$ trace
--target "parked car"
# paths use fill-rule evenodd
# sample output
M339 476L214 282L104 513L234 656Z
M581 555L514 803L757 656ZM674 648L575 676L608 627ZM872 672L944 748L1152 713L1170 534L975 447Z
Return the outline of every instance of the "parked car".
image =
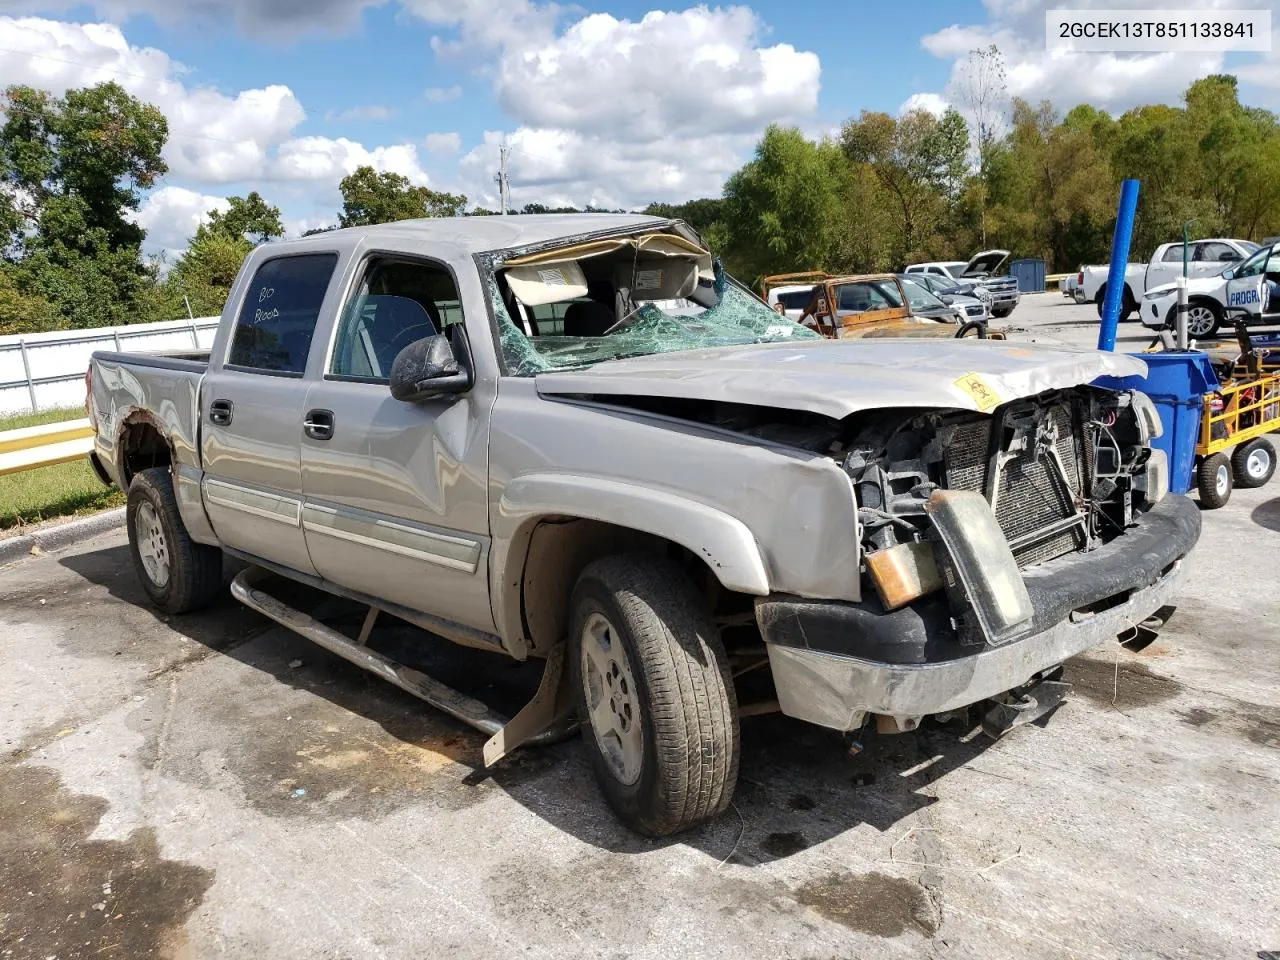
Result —
M1137 309L1147 291L1171 282L1183 274L1184 255L1182 242L1159 245L1148 264L1128 264L1125 269L1125 284L1120 311L1120 321L1126 320ZM1232 264L1243 261L1258 250L1258 245L1246 240L1217 238L1190 242L1187 254L1187 274L1189 278L1216 276ZM1109 265L1082 266L1077 278L1086 302L1095 302L1100 316L1105 299Z
M815 285L830 275L820 272L807 272L774 276L765 279L762 294L768 305L776 310L781 304L783 314L793 320L798 320L811 302Z
M969 282L991 294L990 312L993 317L1002 318L1011 314L1018 304L1020 296L1016 279L1006 276L997 276L996 272L1002 267L1009 257L1009 250L989 250L978 253L969 262L943 261L913 264L906 267L904 272L910 274L922 273L949 278L958 282Z
M1055 671L1061 662L1138 624L1175 599L1201 521L1192 501L1168 492L1168 462L1150 443L1162 427L1145 394L1090 386L1098 377L1142 374L1144 363L1124 354L985 341L828 340L783 318L724 273L693 231L677 220L604 214L418 220L342 230L258 247L241 266L206 360L99 351L87 378L97 464L128 493L127 526L132 564L150 601L171 615L193 610L220 595L224 553L249 564L232 582L237 600L491 735L482 752L487 765L534 738L555 735L572 709L603 795L626 824L653 836L689 828L728 809L739 771L740 715L775 711L838 731L915 729L921 718L992 700L986 722L996 734L1053 708L1067 690ZM404 619L444 639L509 658L546 660L541 686L512 719L394 659L373 627L380 614ZM358 638L320 621L279 587L292 580L369 606Z
M1280 283L1280 243L1261 247L1242 263L1230 266L1218 274L1189 279L1187 283L1188 306L1187 327L1189 335L1196 338L1212 337L1226 320L1229 307L1244 316L1248 324L1280 324L1280 297L1272 295ZM1157 329L1173 325L1176 316L1177 282L1155 287L1144 295L1139 316L1143 325Z
M913 283L925 287L928 291L945 303L955 308L962 321L975 320L986 322L990 320L990 294L985 290L970 283L957 283L951 279L927 273L899 274L904 283Z

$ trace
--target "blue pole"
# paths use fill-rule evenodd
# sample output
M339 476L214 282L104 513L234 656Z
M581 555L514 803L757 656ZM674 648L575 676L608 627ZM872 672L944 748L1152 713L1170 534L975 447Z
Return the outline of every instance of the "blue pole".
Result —
M1114 232L1107 284L1099 333L1098 350L1114 351L1119 315L1125 287L1125 269L1128 259L1139 190L1139 180L1127 179L1122 182L1116 226Z

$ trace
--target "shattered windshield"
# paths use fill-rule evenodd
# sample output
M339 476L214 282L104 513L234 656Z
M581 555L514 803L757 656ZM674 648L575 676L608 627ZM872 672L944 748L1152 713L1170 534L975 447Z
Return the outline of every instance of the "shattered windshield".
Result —
M583 366L622 358L712 347L822 338L819 334L772 310L725 274L718 262L714 266L714 280L699 275L695 266L668 259L655 266L637 265L633 250L618 258L597 257L574 265L574 272L561 266L540 270L540 285L519 286L520 280L504 271L490 278L489 288L507 369L514 376L531 376L540 372ZM563 286L564 299L550 299L541 289L547 285ZM641 291L646 282L662 298L644 299ZM662 270L671 273L675 279L658 277Z

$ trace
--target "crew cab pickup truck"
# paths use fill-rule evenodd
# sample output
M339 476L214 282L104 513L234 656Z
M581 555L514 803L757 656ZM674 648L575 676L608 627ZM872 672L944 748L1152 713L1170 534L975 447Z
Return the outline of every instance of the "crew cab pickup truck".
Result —
M983 340L828 340L780 316L729 276L685 223L639 216L577 215L422 220L343 230L257 247L240 269L208 358L95 353L88 397L98 465L128 493L127 522L132 562L150 600L168 612L190 611L220 594L223 554L248 562L230 588L238 600L490 734L483 756L491 764L521 744L562 733L575 712L604 796L627 825L654 836L686 829L728 808L739 772L740 716L773 710L838 731L911 731L923 717L984 703L996 733L1055 704L1066 687L1053 676L1062 661L1137 625L1174 600L1200 521L1190 500L1168 493L1168 464L1150 442L1162 425L1145 394L1090 387L1096 377L1141 375L1145 365L1129 356ZM399 617L445 639L509 658L545 660L540 688L510 720L379 650L378 615ZM300 610L292 580L368 605L364 627L352 637Z
M1180 241L1159 246L1148 263L1128 264L1125 269L1125 285L1120 312L1120 320L1125 320L1138 308L1146 291L1173 282L1183 274L1184 246ZM1192 278L1215 276L1232 265L1244 260L1258 250L1258 245L1245 240L1219 238L1191 242L1187 251L1187 277ZM1085 302L1095 302L1100 316L1106 293L1109 265L1082 266L1076 278Z

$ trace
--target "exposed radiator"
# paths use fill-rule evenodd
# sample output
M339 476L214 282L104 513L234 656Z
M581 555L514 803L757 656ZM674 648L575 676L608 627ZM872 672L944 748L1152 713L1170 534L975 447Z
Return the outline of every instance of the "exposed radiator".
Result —
M1047 412L1057 428L1056 446L1073 492L1064 491L1047 456L1034 461L1029 450L1006 463L1001 473L996 499L996 518L1007 540L1014 545L1015 560L1024 567L1059 557L1085 547L1084 531L1078 526L1038 537L1034 535L1077 515L1075 500L1082 487L1083 445L1069 404L1058 403ZM946 483L949 488L985 492L995 450L992 440L992 429L1004 431L1003 421L983 419L956 425L943 437Z

